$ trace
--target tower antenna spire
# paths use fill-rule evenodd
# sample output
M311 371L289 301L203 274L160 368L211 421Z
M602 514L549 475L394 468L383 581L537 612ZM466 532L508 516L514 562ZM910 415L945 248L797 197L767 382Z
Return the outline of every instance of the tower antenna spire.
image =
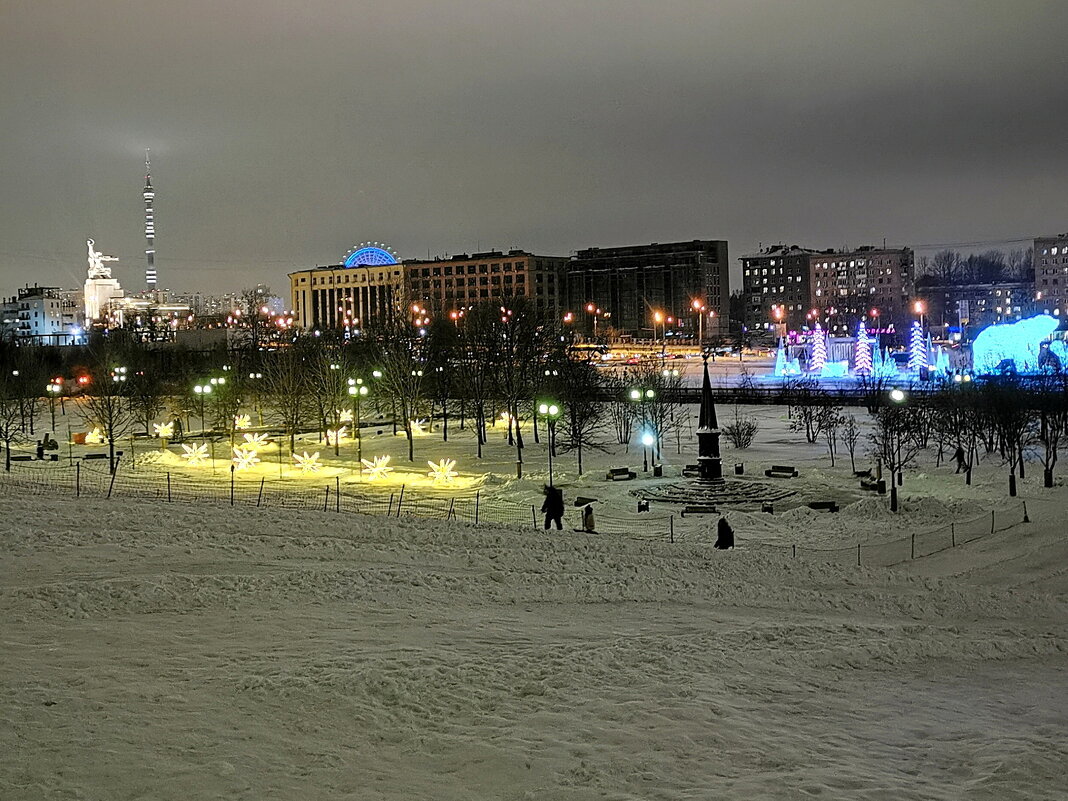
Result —
M148 291L153 292L157 289L157 272L154 266L155 249L154 245L155 227L153 202L155 194L151 179L151 173L150 152L149 148L145 148L145 185L143 191L143 196L145 207L146 269L145 274L146 287Z

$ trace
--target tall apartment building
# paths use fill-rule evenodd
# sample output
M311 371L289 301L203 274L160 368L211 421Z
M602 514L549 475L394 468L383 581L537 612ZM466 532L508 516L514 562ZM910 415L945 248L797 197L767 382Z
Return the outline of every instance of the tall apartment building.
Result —
M961 284L946 286L922 286L917 289L917 297L922 301L926 319L932 327L960 328L967 339L985 327L992 324L1017 322L1041 311L1035 299L1034 285L1030 282L998 282L986 284Z
M1033 248L1034 288L1036 308L1046 313L1060 317L1068 317L1068 232L1055 236L1035 238Z
M78 305L68 294L56 287L41 287L34 285L19 290L16 296L4 300L0 307L0 337L28 344L63 345L72 344L80 334Z
M750 332L773 330L784 323L789 329L798 329L806 324L812 305L811 263L818 251L796 245L774 245L741 257L744 301L744 323Z
M730 288L727 241L723 240L694 240L686 242L607 248L594 248L578 251L567 266L567 308L575 324L588 334L593 334L597 323L637 337L655 336L655 329L672 317L673 333L694 337L700 328L693 302L704 305L703 333L707 338L726 331Z
M385 319L403 303L419 303L439 313L445 313L481 302L525 297L536 307L555 313L559 310L563 271L567 258L533 254L523 250L510 250L458 255L447 259L385 263L390 254L378 250L372 264L344 264L300 270L289 274L294 324L307 329L339 328L354 331Z
M885 328L892 323L899 330L907 330L911 320L910 302L914 293L915 275L913 251L909 248L880 248L866 246L846 251L824 251L811 258L812 275L810 281L812 292L809 306L816 311L822 325L833 333L854 331L859 320L865 317Z

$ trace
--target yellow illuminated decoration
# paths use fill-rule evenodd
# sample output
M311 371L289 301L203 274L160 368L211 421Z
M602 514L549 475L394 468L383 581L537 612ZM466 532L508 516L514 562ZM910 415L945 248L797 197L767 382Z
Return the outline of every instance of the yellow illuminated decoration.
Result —
M373 461L364 459L362 463L367 470L366 478L370 481L385 479L387 475L394 470L388 466L391 459L389 455L380 456L374 457Z
M184 453L180 456L188 461L189 466L195 466L203 464L209 457L208 446L204 444L193 446L183 444L182 446Z
M428 473L428 476L433 479L435 483L452 483L458 474L454 469L457 461L449 459L442 459L436 463L427 461L431 469Z
M105 441L104 437L99 427L95 427L93 431L86 434L85 441L86 444L99 444Z
M251 425L250 415L245 414L241 415L236 415L234 418L234 428L240 430L248 429Z
M346 426L342 426L336 430L328 429L326 432L326 440L327 444L332 445L339 444L344 438L347 432Z
M238 470L248 469L260 462L255 449L250 447L235 446L233 450L233 460Z
M353 412L350 410L339 410L339 418L340 422L347 423L352 422L353 418Z
M164 423L160 424L153 424L153 429L154 433L158 438L166 440L172 438L174 431L174 423Z
M258 449L268 444L268 435L264 433L245 433L243 435L246 445L241 447L244 447L254 449Z
M410 423L413 435L419 436L426 433L425 427L428 421L424 418L419 419L414 419L410 421Z
M321 456L319 452L309 455L307 451L303 451L303 455L293 454L295 464L299 467L302 473L314 473L319 471L323 465L319 460Z

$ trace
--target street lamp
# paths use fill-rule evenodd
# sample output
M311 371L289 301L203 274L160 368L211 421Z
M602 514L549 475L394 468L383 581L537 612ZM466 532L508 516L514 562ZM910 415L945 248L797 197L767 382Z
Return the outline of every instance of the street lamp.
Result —
M653 434L649 432L645 432L641 437L641 441L644 447L643 452L643 472L648 472L648 458L649 448L654 444L656 440Z
M61 378L57 378L48 384L46 388L49 395L51 419L51 426L53 433L56 428L56 424L54 406L55 398L62 390Z
M898 388L891 390L889 394L890 400L898 404L902 403L906 400L907 396L905 392Z
M651 401L655 398L656 394L655 390L648 388L632 388L629 393L630 400L641 406ZM648 472L648 456L646 452L644 471ZM647 416L643 410L642 419L643 423L648 423ZM650 436L647 431L642 438L643 443L645 443L645 437Z
M547 426L549 435L548 452L549 486L553 487L553 455L555 444L555 431L556 421L559 417L560 413L560 408L556 403L544 402L539 405L538 410L539 414L547 421Z
M360 400L368 394L368 387L364 384L362 379L349 379L348 393L353 399L353 410L358 452L357 456L361 474L362 474L362 434L360 418Z
M199 399L200 413L202 424L202 436L206 433L205 412L205 397L212 392L216 379L211 379L210 383L194 385L194 392Z

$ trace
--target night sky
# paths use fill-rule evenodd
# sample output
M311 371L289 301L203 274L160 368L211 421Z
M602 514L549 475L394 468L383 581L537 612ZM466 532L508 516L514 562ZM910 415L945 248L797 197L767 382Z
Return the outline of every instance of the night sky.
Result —
M289 269L336 262L361 240L385 241L403 258L514 247L563 256L579 248L705 238L728 238L732 259L762 243L785 241L819 248L870 243L923 244L1000 241L1068 231L1068 2L717 0L630 2L626 0L417 0L306 2L252 1L0 0L0 295L29 282L76 287L84 280L86 237L122 260L113 269L128 291L143 288L142 188L144 147L152 148L160 286L221 292L264 281L284 294Z

